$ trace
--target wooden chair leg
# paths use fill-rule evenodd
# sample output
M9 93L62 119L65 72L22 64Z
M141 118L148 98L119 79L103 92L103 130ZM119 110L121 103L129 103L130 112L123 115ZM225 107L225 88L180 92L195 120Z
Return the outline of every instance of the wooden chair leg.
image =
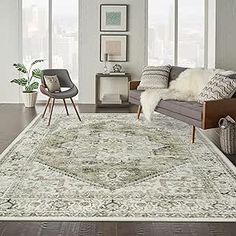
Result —
M192 126L192 132L191 143L193 144L195 141L195 133L196 129L195 126Z
M69 114L67 106L65 99L63 99L64 104L66 111L67 116L69 116Z
M81 119L78 111L74 102L72 98L70 98L76 113L80 121L81 121Z
M51 108L50 115L48 123L48 126L50 126L52 115L55 102L55 98L53 98L52 107Z
M43 113L42 117L43 119L45 115L48 107L50 103L51 98L49 98L46 105Z
M140 119L140 117L142 110L142 106L140 104L138 107L137 115L137 119Z

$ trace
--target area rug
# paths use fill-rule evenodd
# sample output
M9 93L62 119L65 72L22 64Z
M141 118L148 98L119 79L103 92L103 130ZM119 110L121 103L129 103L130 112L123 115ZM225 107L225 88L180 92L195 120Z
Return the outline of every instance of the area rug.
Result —
M152 123L143 120L137 121L135 114L82 114L82 123L74 116L56 115L51 126L47 127L46 120L37 117L30 125L10 146L1 156L0 163L0 219L25 220L45 220L132 221L236 221L236 181L235 168L221 152L206 138L198 131L195 145L190 143L190 130L188 125L160 114L156 114Z

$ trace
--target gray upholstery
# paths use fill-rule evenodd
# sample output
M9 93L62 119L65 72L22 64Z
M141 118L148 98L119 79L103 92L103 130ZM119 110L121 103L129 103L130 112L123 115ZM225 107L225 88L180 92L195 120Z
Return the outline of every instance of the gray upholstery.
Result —
M172 67L170 73L169 82L173 81L171 80L176 80L179 75L184 71L187 69L188 69L188 68L173 66Z
M168 116L181 121L194 126L197 127L201 128L201 122L202 124L201 120L197 120L190 117L186 116L182 114L176 113L172 111L158 107L157 106L156 111L160 113Z
M196 120L201 120L201 114L203 106L203 105L197 102L191 101L186 101L168 100L161 100L159 104L156 109L157 111L159 107L173 112L176 113L183 115L187 117L192 118Z
M40 87L41 92L47 96L53 98L58 99L62 99L71 98L77 95L78 94L78 90L77 88L72 81L67 70L65 69L48 69L42 71L43 75L42 76L42 84ZM58 78L60 83L61 88L69 88L65 91L59 92L55 92L53 93L48 91L48 90L45 83L44 78L45 75L50 76L57 75Z

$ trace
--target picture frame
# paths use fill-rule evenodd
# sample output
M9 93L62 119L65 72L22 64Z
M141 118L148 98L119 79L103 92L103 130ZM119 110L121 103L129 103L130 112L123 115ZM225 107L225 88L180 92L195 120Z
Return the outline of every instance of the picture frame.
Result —
M104 55L107 54L108 54L108 61L113 62L127 62L128 60L128 35L108 34L101 34L100 37L100 61L103 62L104 60Z
M126 4L101 4L100 7L100 31L103 32L127 32L128 30L128 5Z

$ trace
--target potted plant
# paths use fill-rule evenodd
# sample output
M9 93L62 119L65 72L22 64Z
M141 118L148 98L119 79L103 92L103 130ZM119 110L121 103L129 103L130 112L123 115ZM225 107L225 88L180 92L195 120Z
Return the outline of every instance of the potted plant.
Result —
M35 60L30 66L28 70L25 65L20 63L14 64L13 65L23 76L17 79L12 80L11 83L15 83L19 85L24 87L23 92L23 100L26 108L27 107L34 107L36 103L37 95L37 90L39 86L39 82L35 80L41 79L42 73L42 71L41 70L37 68L33 69L34 66L38 63L40 63L44 61L45 60L38 59L40 60Z

